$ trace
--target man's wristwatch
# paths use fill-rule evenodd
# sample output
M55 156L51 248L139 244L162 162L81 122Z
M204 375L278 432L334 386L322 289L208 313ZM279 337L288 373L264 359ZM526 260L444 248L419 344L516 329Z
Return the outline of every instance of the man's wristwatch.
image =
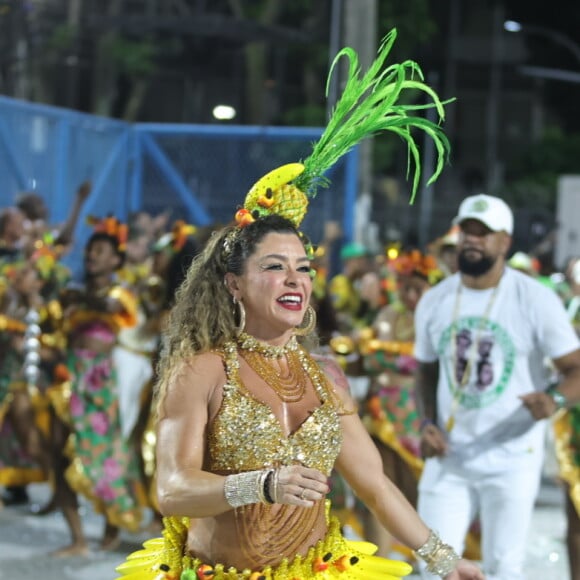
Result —
M566 407L568 402L566 397L563 394L556 390L551 390L549 393L555 403L558 410Z

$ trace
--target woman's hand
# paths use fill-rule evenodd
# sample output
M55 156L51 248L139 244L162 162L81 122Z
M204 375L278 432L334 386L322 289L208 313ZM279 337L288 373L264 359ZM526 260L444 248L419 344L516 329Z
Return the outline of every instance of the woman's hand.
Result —
M445 580L485 580L485 576L478 566L472 562L461 558L458 562L453 572L445 576Z
M312 507L314 503L324 498L329 491L328 481L326 476L318 470L298 465L279 467L271 481L270 495L275 503L301 506L306 507Z

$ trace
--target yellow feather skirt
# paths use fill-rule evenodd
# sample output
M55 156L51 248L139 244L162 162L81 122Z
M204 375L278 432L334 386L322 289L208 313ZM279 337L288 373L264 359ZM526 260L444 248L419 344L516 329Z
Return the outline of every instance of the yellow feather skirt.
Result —
M339 520L330 516L328 530L324 538L311 548L306 555L283 560L275 567L268 566L260 570L240 570L220 564L210 565L184 552L189 524L188 518L164 518L164 527L163 536L144 542L143 549L129 555L126 561L116 568L120 576L119 580L306 580L310 579L323 580L396 580L408 575L413 569L407 562L382 558L373 555L378 547L368 542L347 540L341 533Z

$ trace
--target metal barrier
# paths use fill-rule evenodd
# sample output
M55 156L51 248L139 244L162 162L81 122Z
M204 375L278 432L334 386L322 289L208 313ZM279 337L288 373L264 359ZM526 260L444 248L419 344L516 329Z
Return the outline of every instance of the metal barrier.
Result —
M317 128L300 128L170 124L128 124L123 122L44 105L29 103L0 96L0 207L12 206L19 191L35 191L44 198L51 212L50 221L61 222L66 218L78 184L88 179L93 182L93 191L85 204L76 236L77 244L67 260L73 269L78 269L82 248L91 231L84 224L84 217L91 214L102 216L111 213L125 221L132 212L143 209L155 215L163 211L170 211L172 220L180 218L199 226L228 223L251 186L258 178L279 165L304 159L322 132ZM332 185L312 200L303 228L315 242L322 239L324 223L331 220L341 222L346 240L353 238L358 162L357 149L342 157L329 174Z

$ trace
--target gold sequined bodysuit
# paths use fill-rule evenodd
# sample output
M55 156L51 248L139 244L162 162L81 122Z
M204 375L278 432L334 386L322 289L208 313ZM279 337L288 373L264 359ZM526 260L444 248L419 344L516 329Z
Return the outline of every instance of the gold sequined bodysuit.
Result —
M301 362L316 391L320 404L292 434L286 436L281 425L269 406L256 399L240 380L238 346L234 343L228 343L220 354L223 358L226 374L226 383L223 388L223 399L217 414L208 427L208 447L207 470L222 474L299 464L330 474L342 444L342 435L339 416L341 411L319 366L302 348L299 353ZM325 503L322 499L314 507L308 508L283 504L266 505L261 503L243 506L234 510L236 537L240 544L239 560L247 566L272 564L303 551L324 536L326 530ZM200 530L192 528L188 545L191 552L196 553L203 547L197 543ZM232 549L223 545L224 558ZM223 517L231 518L231 511ZM212 549L214 557L220 556ZM221 519L218 515L218 526Z
M315 361L302 350L301 359L321 401L321 405L289 436L285 435L279 422L269 407L253 397L240 380L236 345L231 342L224 350L224 361L226 369L227 382L223 390L223 402L209 429L209 470L222 473L239 472L300 463L329 475L340 450L342 439L337 405L330 393L325 377Z

